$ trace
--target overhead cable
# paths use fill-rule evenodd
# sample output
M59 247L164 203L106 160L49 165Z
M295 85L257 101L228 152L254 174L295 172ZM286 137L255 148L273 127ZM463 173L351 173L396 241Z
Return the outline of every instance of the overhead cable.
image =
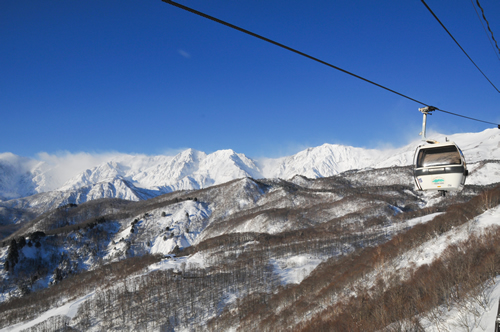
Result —
M287 46L242 28L216 18L191 8L169 0L161 0L164 2L211 20L229 27L252 36L260 39L298 54L323 64L340 71L357 78L374 85L391 92L408 99L423 105L428 106L424 103L391 89L348 71L312 56Z
M190 12L226 26L239 31L260 39L285 49L320 63L362 80L405 98L425 106L431 106L427 104L379 84L341 68L302 52L267 38L255 33L232 24L209 15L191 8L169 0L161 0L166 3ZM495 125L500 129L500 124L469 117L435 108L435 110L472 120Z
M498 127L499 130L500 128L500 124L491 122L478 119L466 116L451 112L447 111L437 108L434 110L438 111L464 118L471 120L472 120L484 123L491 124L492 124Z
M487 28L491 35L491 39L490 39L482 21L479 16L479 14L476 9L476 8L473 3L473 0L471 0L471 2L479 18L487 36L490 43L491 44L496 55L499 59L500 61L499 53L500 55L500 49L495 38L493 33L489 25L489 23L485 16L484 10L481 5L480 6L479 0L475 0L477 5L481 10L482 14L482 16L487 25ZM495 45L497 50L498 50L498 55L493 45L493 41Z
M426 7L429 11L450 36L455 42L463 52L474 65L488 81L495 89L496 91L500 93L500 91L491 81L477 65L462 47L449 31L439 19L431 9L426 3L424 0L421 0L422 2Z

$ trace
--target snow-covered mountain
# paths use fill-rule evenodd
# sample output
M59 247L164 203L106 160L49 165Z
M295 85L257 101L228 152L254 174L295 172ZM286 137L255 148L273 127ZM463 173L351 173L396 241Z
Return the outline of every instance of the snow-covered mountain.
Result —
M123 330L128 326L141 331L162 330L158 326L170 326L172 330L228 331L233 330L295 330L315 315L302 314L300 305L311 295L310 310L330 316L334 304L345 305L351 295L365 291L374 296L375 285L388 289L413 276L417 279L421 275L413 272L421 266L425 268L476 231L484 237L489 226L498 224L500 192L491 189L486 195L476 195L488 189L470 186L450 198L433 193L417 192L411 185L411 167L393 167L349 172L326 178L313 179L297 176L291 180L243 178L200 190L174 192L139 202L112 199L88 201L82 204L64 206L39 215L5 240L0 249L0 313L0 328L7 330L59 330L55 326L71 325L79 330L94 331L114 329ZM491 296L485 291L486 300L462 314L485 322L492 319L481 312L496 313L497 294ZM59 284L49 304L44 304L37 291ZM448 316L438 322L458 321L451 308L454 303L461 305L464 301L452 303L440 312ZM419 319L432 332L433 316L419 311ZM14 296L31 304L29 315L25 309L28 305L9 306ZM92 195L88 188L97 188L100 183L75 189L79 196ZM142 312L152 312L145 317L157 327L139 325ZM40 193L24 200L48 198L50 193ZM258 317L251 316L254 305L263 306ZM64 316L60 323L52 320L60 315ZM217 328L210 328L212 320L217 320ZM254 301L256 295L269 302ZM64 196L70 190L53 192ZM63 288L65 279L69 279L69 288ZM266 323L270 326L260 329L256 325ZM10 254L17 247L17 258ZM493 243L491 233L490 240L476 243ZM72 313L63 308L73 306ZM482 250L479 259L487 257Z
M227 182L234 179L246 177L259 178L277 178L290 179L296 175L300 175L310 178L328 177L353 169L376 168L410 165L413 159L413 154L419 142L417 141L400 148L380 150L359 148L334 144L325 144L321 146L307 149L291 156L273 159L254 160L232 150L222 150L209 154L191 149L187 149L174 156L157 156L114 154L71 166L60 163L35 160L6 153L0 154L0 201L30 196L39 193L52 191L67 192L68 197L78 190L93 194L78 197L78 203L87 199L115 197L137 200L173 191L199 189ZM500 129L488 129L478 133L455 134L448 137L437 135L432 137L440 141L448 139L455 141L462 149L469 164L473 164L483 160L500 160ZM500 181L500 176L494 176L490 183ZM134 194L140 190L143 194ZM86 165L93 166L82 169Z
M0 236L5 237L0 246L0 313L0 329L58 330L55 326L70 326L87 331L134 328L138 330L297 330L307 322L323 322L336 312L332 307L342 308L358 297L380 304L379 297L413 278L424 289L431 277L419 278L430 265L443 262L457 268L467 250L477 265L470 264L470 275L481 268L489 274L488 284L478 277L475 281L496 289L492 296L485 287L479 302L451 300L450 296L421 296L419 304L439 298L448 305L418 312L417 322L432 332L433 327L463 323L464 317L482 321L482 331L495 313L500 291L499 273L494 262L498 260L492 225L498 225L500 193L496 187L467 186L461 191L442 198L438 193L418 192L413 186L411 167L400 167L411 163L416 144L390 150L375 150L325 144L285 158L255 161L229 149L208 154L190 149L173 156L114 155L67 177L62 185L59 175L67 164L49 163L6 154L2 155L2 189L8 199L23 191L34 195L0 202ZM464 149L470 169L469 184L485 185L500 181L500 131L491 130L480 133L449 136ZM474 237L475 230L486 241L469 241L475 245L486 245L477 250L459 241ZM36 292L59 283L49 302ZM378 324L376 331L403 321L399 316ZM385 309L385 313L395 311L402 302L396 302ZM470 308L455 316L453 307L462 309L465 303ZM9 300L15 297L30 304L24 305ZM439 276L448 281L452 273L443 273ZM376 315L357 315L371 319ZM445 319L435 320L442 312Z

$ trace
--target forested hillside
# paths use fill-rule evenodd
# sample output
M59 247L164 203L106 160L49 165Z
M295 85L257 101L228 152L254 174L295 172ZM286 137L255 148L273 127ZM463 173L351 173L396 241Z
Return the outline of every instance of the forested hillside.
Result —
M245 178L195 191L178 191L138 202L115 199L104 199L59 207L34 218L2 241L0 261L2 282L0 326L39 331L70 327L77 330L246 331L320 330L324 331L429 330L438 328L442 331L470 330L485 319L482 313L496 309L493 288L496 284L500 255L495 244L499 234L494 221L500 220L500 190L494 185L468 185L460 192L441 197L438 193L422 193L414 190L410 167L393 167L383 169L351 171L335 176L316 179L297 176L289 180ZM452 314L460 308L462 316Z

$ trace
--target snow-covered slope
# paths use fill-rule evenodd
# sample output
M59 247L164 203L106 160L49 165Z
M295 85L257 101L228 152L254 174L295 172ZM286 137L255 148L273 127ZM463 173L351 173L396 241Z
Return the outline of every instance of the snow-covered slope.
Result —
M413 154L420 141L416 141L401 148L381 150L360 148L333 144L326 144L313 148L309 148L294 155L282 158L254 160L231 150L222 150L209 154L191 149L187 149L174 156L157 156L114 154L92 158L86 155L82 162L63 163L57 160L41 161L17 156L10 153L0 153L0 201L4 201L50 191L71 192L84 188L92 188L88 199L102 198L111 196L132 199L127 188L143 189L149 191L147 196L180 190L205 188L239 178L247 177L258 178L277 178L290 179L297 174L311 178L329 177L348 170L411 165L413 158ZM469 184L482 184L499 182L498 165L481 164L473 165L486 160L500 160L500 129L488 129L482 132L450 135L448 139L455 141L461 147L472 170L477 170L476 176L472 171ZM435 135L431 137L441 142L446 140L445 135ZM115 185L121 181L127 182L127 186ZM83 159L78 155L78 161Z
M153 289L154 301L147 302L155 306L168 301L179 304L179 311L161 311L161 316L183 315L191 303L199 303L196 319L176 322L176 330L211 330L206 325L214 317L223 321L224 315L216 314L224 308L245 313L244 307L236 307L251 292L244 290L253 287L247 276L260 264L266 265L266 286L275 280L275 288L269 286L269 294L284 294L295 285L300 285L321 264L338 255L346 254L354 250L357 236L363 247L382 243L398 233L420 224L429 223L443 211L404 220L401 208L390 204L398 201L406 203L416 194L407 189L397 192L388 184L387 189L381 191L377 183L373 183L372 192L361 185L365 197L360 199L354 183L345 187L352 189L350 202L329 191L328 182L341 177L335 177L328 179L302 180L306 182L317 182L318 189L294 188L292 184L279 180L254 180L246 178L201 190L187 193L176 192L143 202L126 204L129 213L96 225L86 224L72 230L60 230L57 241L50 241L50 236L40 241L39 249L35 246L23 246L19 265L36 255L47 256L52 252L58 252L53 263L46 258L50 274L36 283L36 287L47 287L58 271L65 275L95 268L101 263L114 263L147 253L163 255L164 259L150 266L136 275L125 277L121 281L102 283L102 288L87 290L87 295L65 296L52 307L36 316L4 329L17 331L42 323L57 315L66 316L64 323L75 327L81 321L82 313L77 311L79 307L94 319L94 325L84 330L95 331L103 328L104 316L92 312L97 306L88 304L119 285L142 283ZM497 206L442 234L436 233L423 243L395 257L374 265L373 272L365 274L335 296L332 301L342 301L344 297L374 286L377 280L389 280L398 273L398 280L403 280L411 275L408 271L424 264L430 265L447 248L498 223L500 210ZM231 270L227 273L217 255L230 259L242 258L238 266L246 266L241 283L226 280L211 305L185 297L183 301L173 301L171 297L157 295L154 282L144 283L141 277L159 270L170 273L180 282L191 285L195 279L208 285L182 294L193 296L211 291L219 274L225 277L239 275ZM340 217L332 208L343 214L351 208L360 212L342 220L342 224L354 227L356 219L365 221L349 236L341 236L347 242L335 245L336 237L320 242L323 233L328 233L326 225L334 218ZM475 310L478 327L469 331L491 330L500 292L500 281L498 277L489 291L484 309ZM454 307L440 309L444 316L439 323L450 328L439 331L467 331L455 326L462 318ZM185 249L209 239L188 256L177 258L170 256L177 249ZM76 214L69 218L70 209L80 209L81 214L92 210L92 202L66 209L67 220L74 220ZM0 295L0 302L20 293L11 284ZM437 331L429 317L421 314L419 318L426 331ZM414 200L422 203L445 198L422 194ZM233 320L229 328L220 330L259 330L241 327L239 320ZM307 321L313 315L295 315L294 326ZM39 224L25 230L25 234L32 234L47 222L39 219ZM272 245L279 249L267 256L259 256L263 249ZM281 316L287 305L268 306ZM0 263L5 262L8 250L0 247ZM119 305L117 301L108 306L110 312L117 312ZM211 269L205 280L199 273L199 269ZM328 306L319 302L312 310L322 311ZM292 212L281 215L283 224L271 224L280 219L279 210ZM378 178L383 170L364 171L373 174L373 178ZM6 280L7 273L0 268L0 280ZM292 231L286 225L292 226L297 232L287 232L283 238L283 231ZM387 220L371 218L371 214L379 218L385 214ZM368 174L364 174L358 181L367 181ZM313 233L306 230L321 224ZM132 323L121 323L136 327L135 316ZM260 254L248 261L249 254ZM64 216L64 209L59 209L60 216ZM306 244L301 247L296 246L300 241ZM369 225L375 219L381 223ZM331 283L330 274L325 284ZM348 174L342 180L350 181ZM139 330L152 330L156 329L135 328ZM272 216L267 221L264 214ZM330 225L340 224L340 219ZM137 311L129 308L131 315ZM48 320L45 325L56 323ZM362 204L364 198L369 204ZM294 225L294 219L301 222ZM294 291L294 297L301 293ZM160 284L165 288L169 283Z

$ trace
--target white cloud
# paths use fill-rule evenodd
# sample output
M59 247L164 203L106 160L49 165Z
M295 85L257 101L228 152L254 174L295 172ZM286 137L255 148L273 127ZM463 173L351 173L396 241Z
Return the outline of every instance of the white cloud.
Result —
M110 159L115 156L120 155L119 153L110 153L94 154L83 152L75 153L66 152L59 152L55 154L50 154L46 152L41 152L37 154L38 159L47 163L51 165L59 165L63 164L68 167L73 168L83 168L85 169L96 165Z
M54 154L50 154L45 152L41 152L37 154L37 159L42 162L37 171L44 179L41 189L44 191L57 189L74 176L86 170L94 167L123 155L119 153L87 153L83 152L77 153L71 153L66 151Z
M191 55L187 52L181 49L180 50L179 48L178 53L185 58L191 58Z
M187 148L168 148L161 151L161 154L167 156L174 156L181 153L186 150L190 149L186 147Z

